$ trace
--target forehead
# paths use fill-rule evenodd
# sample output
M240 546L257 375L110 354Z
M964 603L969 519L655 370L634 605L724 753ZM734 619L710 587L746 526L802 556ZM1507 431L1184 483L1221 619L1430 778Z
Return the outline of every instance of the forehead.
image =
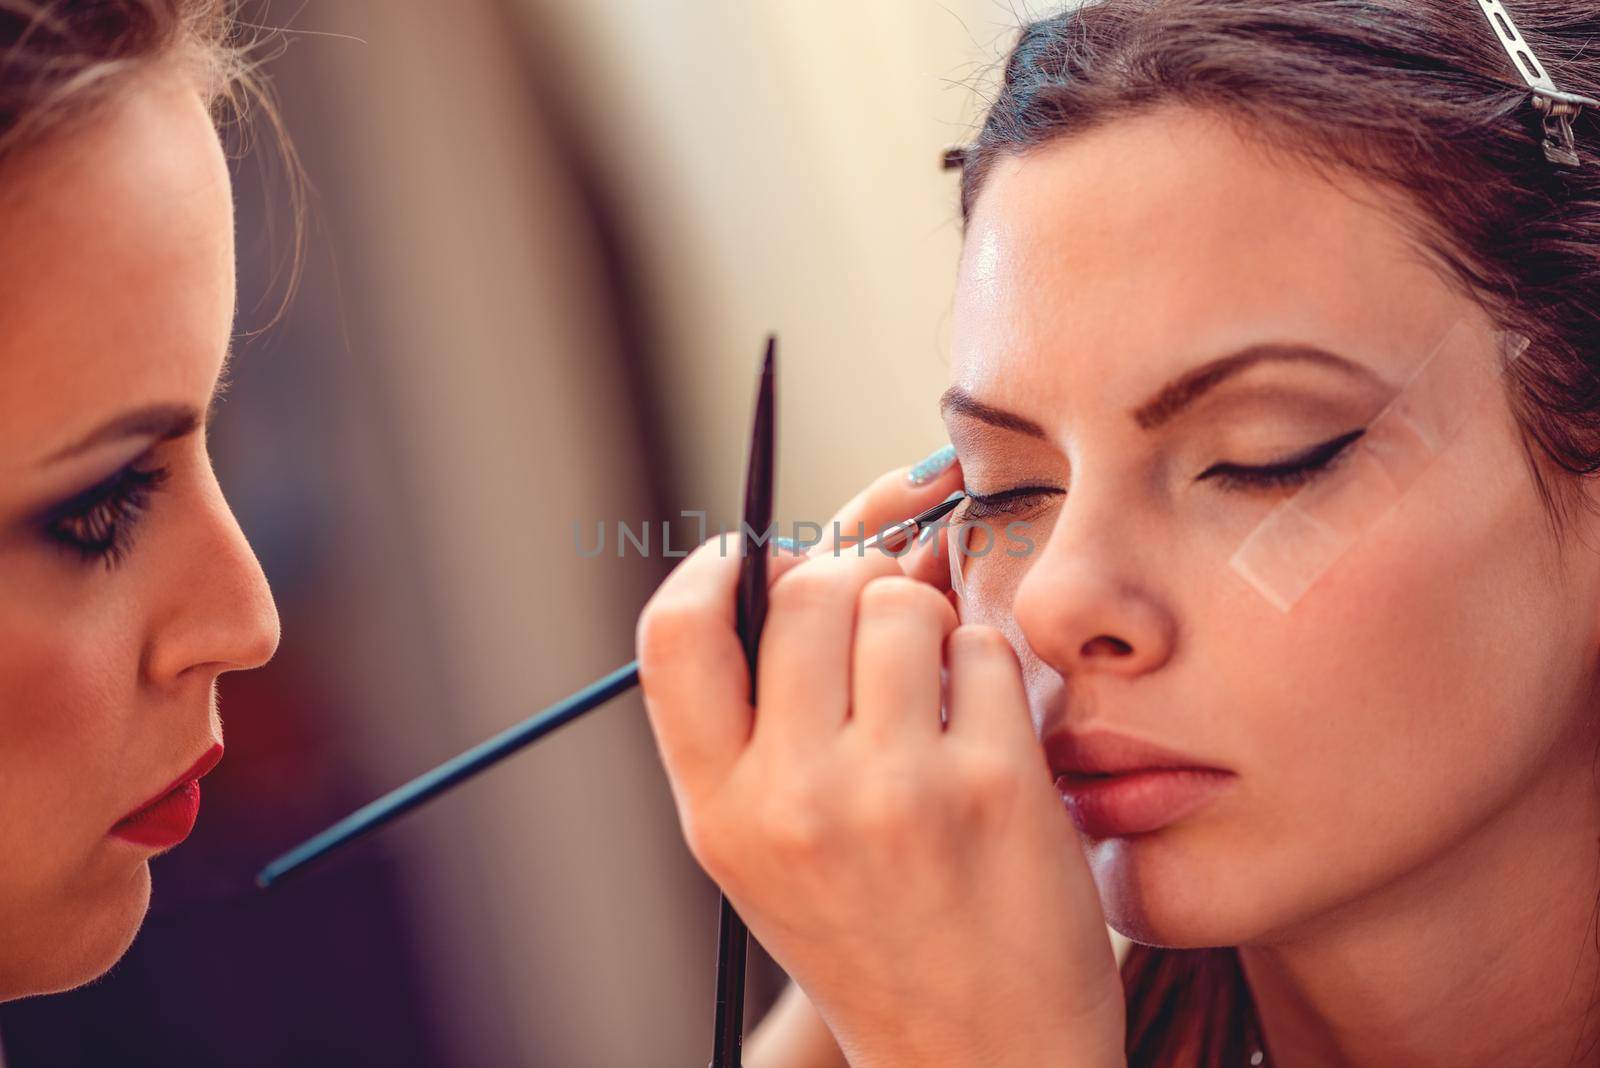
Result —
M204 401L231 331L234 300L232 199L225 157L199 97L182 79L154 74L128 86L93 119L22 153L0 175L0 320L7 324L0 336L0 450L6 462L20 459L20 452L141 402Z
M1168 107L1054 142L997 163L974 206L961 258L952 328L952 381L987 401L1033 412L1063 396L1139 399L1186 366L1260 340L1297 340L1381 363L1380 353L1417 353L1461 312L1461 303L1400 224L1384 191L1352 180L1332 181L1283 152L1270 152L1215 115Z

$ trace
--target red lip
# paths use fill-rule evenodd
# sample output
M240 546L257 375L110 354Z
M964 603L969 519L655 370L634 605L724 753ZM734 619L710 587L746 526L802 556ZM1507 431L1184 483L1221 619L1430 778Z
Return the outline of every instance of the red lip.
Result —
M109 834L139 845L164 849L177 845L189 836L198 817L200 796L199 779L212 770L223 756L222 743L215 743L190 768L154 797L125 816L112 827Z
M1237 777L1230 771L1202 764L1196 758L1121 735L1105 732L1076 734L1059 730L1046 737L1044 745L1053 776L1076 827L1092 837L1101 838L1140 834L1160 829L1197 810L1221 792Z

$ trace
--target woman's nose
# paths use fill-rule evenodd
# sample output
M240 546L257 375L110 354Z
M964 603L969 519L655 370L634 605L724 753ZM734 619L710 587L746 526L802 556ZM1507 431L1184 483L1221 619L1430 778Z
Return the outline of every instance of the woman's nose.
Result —
M188 525L180 550L169 557L174 573L168 578L173 595L165 600L163 615L152 622L146 668L154 683L171 683L188 674L216 675L261 666L273 657L280 639L280 620L264 572L214 479L210 480L203 507Z
M1047 542L1036 550L1039 554L1017 588L1014 610L1016 625L1039 658L1063 674L1108 673L1131 676L1156 670L1171 657L1178 628L1171 610L1150 585L1149 561L1142 559L1126 518L1118 521L1115 511L1105 508L1094 511L1065 505Z

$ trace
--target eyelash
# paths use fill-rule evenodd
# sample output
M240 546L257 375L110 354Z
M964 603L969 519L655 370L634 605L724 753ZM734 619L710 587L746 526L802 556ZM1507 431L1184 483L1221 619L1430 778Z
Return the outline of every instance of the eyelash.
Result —
M86 562L100 562L109 570L121 562L131 547L133 530L148 505L151 494L167 479L167 468L139 469L130 464L102 482L83 491L56 508L44 522L45 535L61 547L75 552Z
M963 511L962 520L976 521L1005 516L1014 516L1025 511L1027 505L1051 495L1059 495L1064 491L1048 487L1025 486L989 495L981 495L966 491L967 504Z
M1331 469L1335 460L1344 454L1346 447L1365 433L1364 427L1313 447L1300 455L1277 463L1260 467L1250 467L1226 463L1216 464L1197 478L1216 477L1220 486L1227 490L1297 488L1308 483Z
M1301 455L1273 464L1255 467L1226 463L1217 464L1203 472L1197 479L1215 478L1222 489L1230 491L1264 490L1300 487L1332 469L1335 460L1345 452L1346 447L1365 433L1364 427L1313 447ZM1053 487L1025 486L989 495L966 492L970 503L963 518L974 520L1017 514L1037 500L1065 492Z

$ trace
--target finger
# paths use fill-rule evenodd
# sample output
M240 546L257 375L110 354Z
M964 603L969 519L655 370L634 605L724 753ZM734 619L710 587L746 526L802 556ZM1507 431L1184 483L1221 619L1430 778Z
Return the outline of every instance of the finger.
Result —
M650 597L639 617L635 639L646 711L669 778L680 797L695 798L724 778L750 738L753 713L749 701L749 674L736 620L736 592L742 557L737 532L711 537L684 559ZM804 558L769 560L769 582L777 582L783 574L804 562Z
M1039 748L1032 724L1020 663L1012 646L1000 630L986 625L964 624L950 631L945 648L945 660L948 670L948 732L954 737Z
M821 542L813 551L813 555L841 552L932 506L962 487L960 465L953 463L923 484L914 484L908 479L915 466L897 468L880 476L837 511L823 532Z
M813 556L773 586L758 658L758 707L751 745L773 745L784 751L810 751L833 739L849 714L851 657L856 606L862 588L876 577L899 574L898 565L892 558L870 551L864 556Z
M798 548L792 549L781 546L775 549L769 548L769 561L767 565L767 583L769 591L784 574L812 559L808 552Z
M888 743L908 737L934 737L943 730L940 715L942 692L942 651L945 638L957 625L955 614L941 594L930 586L900 574L874 579L863 588L857 606L855 643L851 675L851 728L874 740Z
M943 594L951 590L951 576L949 554L949 527L944 519L937 524L926 528L921 533L915 547L900 557L901 568L910 577L932 586Z

